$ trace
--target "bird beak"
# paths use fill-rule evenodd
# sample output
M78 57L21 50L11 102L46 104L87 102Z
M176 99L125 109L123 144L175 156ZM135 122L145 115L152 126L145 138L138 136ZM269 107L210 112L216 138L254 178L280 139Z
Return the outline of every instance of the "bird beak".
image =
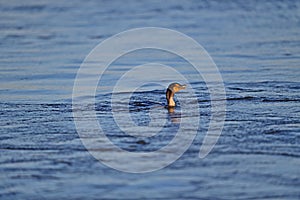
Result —
M181 90L186 89L186 85L181 85L180 88Z

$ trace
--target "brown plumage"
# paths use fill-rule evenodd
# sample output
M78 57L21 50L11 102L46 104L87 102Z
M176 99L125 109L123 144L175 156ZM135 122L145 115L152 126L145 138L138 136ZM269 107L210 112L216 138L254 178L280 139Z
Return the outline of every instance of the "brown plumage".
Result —
M168 87L166 91L166 97L168 105L168 107L172 107L176 106L175 102L173 98L174 98L174 94L179 91L186 88L186 85L182 85L178 83L171 83Z

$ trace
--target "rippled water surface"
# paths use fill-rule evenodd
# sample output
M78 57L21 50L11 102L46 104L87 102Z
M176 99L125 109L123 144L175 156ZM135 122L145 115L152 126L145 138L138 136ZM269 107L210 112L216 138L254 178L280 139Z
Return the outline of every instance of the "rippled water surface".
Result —
M0 106L1 125L0 144L0 199L148 199L300 199L300 194L300 65L300 1L187 1L183 2L169 1L131 1L127 3L120 1L32 1L0 1L0 89L1 93ZM190 80L190 87L196 91L197 101L189 100L189 89L177 95L186 99L190 116L190 124L194 123L195 105L199 105L200 125L195 139L187 151L175 162L162 170L143 174L130 174L111 169L95 159L85 149L76 131L72 113L71 99L74 81L78 69L85 57L98 43L115 34L125 30L145 26L163 27L177 30L193 38L204 47L215 61L223 78L227 97L226 120L222 134L212 152L204 159L199 159L198 154L211 114L210 96L203 80L194 80L188 63L170 53L152 50L143 50L129 54L115 61L97 89L95 109L100 124L114 144L125 150L133 152L148 152L162 148L170 142L178 129L178 122L187 116L180 113L180 105L173 113L164 108L165 102L164 91L170 80L163 80L159 83L145 85L133 93L130 99L129 108L134 124L138 126L148 126L151 120L150 113L155 115L157 119L165 122L164 129L154 137L142 138L129 136L117 128L111 112L110 98L112 89L120 75L133 66L151 62L160 63L177 68ZM121 100L117 104L117 110L122 117L126 105L121 103L127 92L114 94ZM145 133L149 133L153 130L149 127L145 129ZM115 152L110 152L110 156L117 156ZM140 129L132 129L134 133Z

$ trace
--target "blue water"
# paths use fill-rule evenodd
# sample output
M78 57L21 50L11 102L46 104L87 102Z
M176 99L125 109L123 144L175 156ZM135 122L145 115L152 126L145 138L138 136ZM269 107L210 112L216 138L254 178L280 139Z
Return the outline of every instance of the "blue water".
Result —
M120 1L0 1L0 109L1 123L0 133L0 199L7 199L201 199L300 199L300 67L300 1L187 1L183 2L169 1L131 1L127 3ZM201 80L190 83L196 91L201 114L200 122L201 126L193 143L180 159L162 170L143 174L130 174L111 169L92 157L85 149L76 131L72 115L72 107L71 100L74 80L78 69L87 54L101 41L121 31L144 26L153 26L173 29L181 32L193 38L203 46L213 58L219 69L224 81L227 98L226 120L222 134L212 152L204 159L199 159L198 155L204 132L207 130L210 113L210 99L205 83ZM116 129L110 113L109 101L110 95L99 88L96 97L96 112L109 137L117 145L132 152L157 150L167 144L175 136L166 131L161 133L156 137L143 140L128 137ZM149 121L149 109L155 107L159 116L173 120L181 116L169 116L166 109L159 107L164 105L164 88L155 84L144 86L143 91L135 92L131 99L130 107L134 121L137 125L147 125ZM147 62L155 62L173 66L186 66L183 60L176 58L170 54L153 51L140 51L116 61L115 65L105 83L107 87L113 86L116 78L124 68ZM169 129L176 130L176 126L169 125ZM191 72L182 70L187 74ZM118 94L122 98L122 93Z

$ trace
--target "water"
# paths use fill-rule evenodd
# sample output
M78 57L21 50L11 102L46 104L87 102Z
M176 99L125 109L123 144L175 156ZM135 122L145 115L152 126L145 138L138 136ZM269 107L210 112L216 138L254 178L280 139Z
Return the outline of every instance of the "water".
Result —
M104 199L239 199L299 199L300 173L300 109L299 105L300 99L299 65L300 57L300 3L295 1L250 2L239 1L225 2L205 1L167 2L151 1L147 2L131 1L125 5L122 1L86 1L62 1L55 3L51 1L25 1L0 2L0 50L1 90L0 181L0 199L52 199L56 198L65 199L75 198ZM218 66L223 78L227 95L227 108L225 125L222 134L212 152L204 159L198 159L199 149L208 124L210 113L210 99L205 83L201 80L191 82L192 87L196 89L201 115L200 122L201 126L193 143L183 156L171 165L161 170L144 174L132 174L120 172L101 164L86 151L76 131L72 115L71 95L77 70L87 54L100 42L115 34L128 29L145 26L156 26L174 29L182 32L193 38L205 47ZM129 151L153 151L166 145L173 137L173 132L178 128L175 122L183 116L169 114L164 107L164 86L151 84L143 87L132 96L130 107L134 122L139 125L149 125L149 110L154 110L161 119L167 120L167 129L153 138L143 139L130 137L114 128L114 122L110 113L109 100L111 94L104 92L104 87L97 90L96 103L96 114L114 143ZM107 78L103 81L107 88L112 87L120 72L130 66L147 62L157 62L181 68L183 73L189 75L187 64L172 55L154 51L140 51L116 61ZM182 97L188 92L181 92ZM120 99L125 94L119 93Z

